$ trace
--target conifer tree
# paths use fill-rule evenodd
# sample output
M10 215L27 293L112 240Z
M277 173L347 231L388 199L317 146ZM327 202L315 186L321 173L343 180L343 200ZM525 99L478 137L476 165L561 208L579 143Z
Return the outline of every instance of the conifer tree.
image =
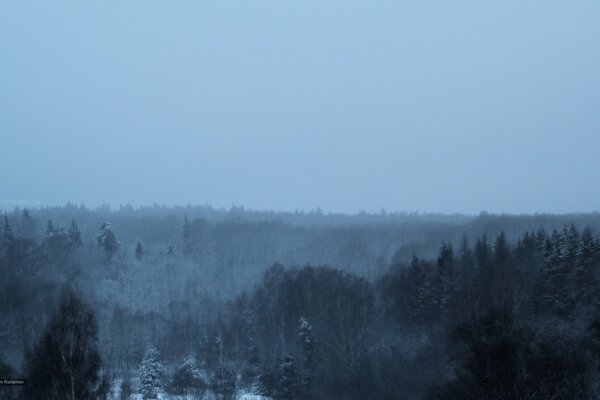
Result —
M104 253L105 261L110 261L116 252L120 245L116 238L113 226L108 222L104 222L100 224L100 226L96 238L98 246L102 249Z
M140 367L139 378L139 390L144 400L155 399L157 396L162 386L161 379L162 372L163 370L161 362L159 360L159 354L157 349L153 347L149 347L146 351Z
M135 252L135 256L138 261L139 261L143 258L144 254L144 249L140 241L138 241L136 245Z
M75 221L76 220L72 220L68 230L68 236L69 242L72 247L80 247L83 245L81 237L81 233Z

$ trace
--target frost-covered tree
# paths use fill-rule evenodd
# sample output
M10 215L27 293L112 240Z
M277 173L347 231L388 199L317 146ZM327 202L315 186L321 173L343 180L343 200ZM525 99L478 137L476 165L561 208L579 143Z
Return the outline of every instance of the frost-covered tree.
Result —
M206 386L206 383L202 377L201 372L194 358L190 356L188 356L177 366L172 376L170 386L173 393L181 395L187 395L191 393L197 393L203 391Z
M162 365L159 359L159 353L157 349L153 347L149 347L146 351L140 366L139 377L139 384L138 388L144 400L155 399L162 386L161 378L163 369Z
M118 249L120 245L116 237L112 224L108 222L104 222L100 224L100 226L97 235L96 234L97 245L103 250L106 261L110 261Z

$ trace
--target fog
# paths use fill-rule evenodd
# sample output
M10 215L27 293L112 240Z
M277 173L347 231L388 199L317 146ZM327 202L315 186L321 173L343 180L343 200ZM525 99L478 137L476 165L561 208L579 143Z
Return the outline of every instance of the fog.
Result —
M463 2L315 2L244 1L180 4L140 1L114 4L3 2L0 6L0 199L5 204L28 200L43 205L83 202L86 206L132 204L210 204L221 208L235 204L258 210L322 210L349 213L386 210L477 214L482 210L513 213L593 211L597 209L599 156L600 102L600 5L592 0L569 4L563 2L482 4Z

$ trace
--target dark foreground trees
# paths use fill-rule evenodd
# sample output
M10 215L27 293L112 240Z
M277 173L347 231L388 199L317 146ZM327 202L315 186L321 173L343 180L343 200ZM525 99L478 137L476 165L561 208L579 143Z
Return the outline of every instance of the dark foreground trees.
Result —
M104 397L108 389L108 381L101 376L100 367L100 356L97 349L97 326L95 317L90 307L86 304L72 291L66 289L61 298L59 308L51 318L42 337L27 356L25 371L28 382L23 391L24 399L33 400L96 400Z
M465 400L470 399L492 400L501 399L594 399L594 378L597 372L595 357L588 343L586 334L579 337L571 333L534 331L518 322L512 314L494 309L485 315L459 325L453 332L453 340L457 348L455 359L457 361L453 378L433 390L431 399Z

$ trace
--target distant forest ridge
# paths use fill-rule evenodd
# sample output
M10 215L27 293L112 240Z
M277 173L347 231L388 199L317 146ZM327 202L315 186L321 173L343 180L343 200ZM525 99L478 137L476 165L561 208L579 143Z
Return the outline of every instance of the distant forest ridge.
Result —
M259 211L233 206L228 209L213 207L209 205L167 206L158 205L135 207L129 205L113 208L106 205L94 209L68 203L63 206L46 207L26 209L16 208L4 212L16 232L28 230L33 239L42 240L45 233L47 222L51 221L58 226L67 226L74 220L82 233L83 242L94 242L100 223L111 222L123 249L133 250L138 241L148 245L166 248L171 240L182 249L182 228L184 219L189 220L196 232L203 231L202 235L196 234L195 240L220 240L219 236L231 231L236 235L249 234L250 245L260 239L277 238L276 242L283 248L298 247L310 251L316 245L314 238L321 238L321 246L329 246L331 253L353 252L352 262L364 264L360 253L370 258L368 265L381 257L387 263L394 257L407 262L414 252L421 257L432 257L436 255L440 245L445 242L457 244L465 237L471 241L483 236L494 237L503 232L509 242L515 242L523 232L529 231L561 229L566 225L574 224L579 230L589 226L595 232L600 231L600 213L538 214L498 214L482 212L478 215L402 212L359 213L355 214L326 213L318 209L309 212ZM327 262L339 266L347 264L347 260L332 256L315 260L305 255L299 258L266 260L270 263L277 261L292 265ZM34 222L31 226L23 227L23 212L27 213ZM262 248L269 243L255 243Z

